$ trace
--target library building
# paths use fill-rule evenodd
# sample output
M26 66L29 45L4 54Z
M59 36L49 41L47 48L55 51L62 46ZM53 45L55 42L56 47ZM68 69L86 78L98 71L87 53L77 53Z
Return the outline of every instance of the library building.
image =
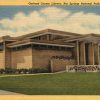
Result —
M93 33L87 34L81 34L68 32L57 30L50 29L47 29L43 30L31 33L16 37L14 37L8 36L10 35L0 37L0 69L10 68L17 69L21 69L42 68L46 68L50 70L50 72L65 71L73 72L77 71L81 71L85 72L92 71L97 72L100 68L99 69L100 61L100 35L98 34Z

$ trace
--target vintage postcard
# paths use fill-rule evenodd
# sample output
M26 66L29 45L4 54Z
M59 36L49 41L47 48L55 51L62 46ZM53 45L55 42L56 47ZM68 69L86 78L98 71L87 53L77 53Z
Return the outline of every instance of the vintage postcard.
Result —
M74 100L74 96L79 96L83 95L83 98L88 100L88 95L90 95L91 100L92 100L91 96L95 95L96 96L100 96L100 1L88 1L82 2L84 1L68 2L64 1L62 2L58 1L54 2L46 1L36 1L32 0L22 3L18 2L14 3L14 1L10 2L5 2L1 0L0 11L0 96L14 96L19 100L16 96L19 96L26 100L28 96L36 97L40 97L41 100L45 95L44 100L48 98L54 96L59 98L60 100L64 95L68 100L71 96ZM80 96L77 100L81 98ZM99 100L100 98L96 98ZM55 98L50 98L53 99Z

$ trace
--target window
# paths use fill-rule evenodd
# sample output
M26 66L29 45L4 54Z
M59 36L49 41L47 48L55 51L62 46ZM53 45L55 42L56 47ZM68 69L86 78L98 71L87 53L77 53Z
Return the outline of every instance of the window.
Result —
M4 45L2 44L0 44L0 51L3 51L4 47Z

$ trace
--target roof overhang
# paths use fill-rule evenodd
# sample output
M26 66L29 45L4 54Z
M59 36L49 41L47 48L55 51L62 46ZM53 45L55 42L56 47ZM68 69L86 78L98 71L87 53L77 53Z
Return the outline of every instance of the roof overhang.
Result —
M36 37L48 34L58 35L63 36L67 36L65 37L70 36L80 36L80 34L74 33L63 31L56 30L50 29L47 29L43 30L31 33L24 35L16 37L18 39L24 39L28 38L26 39Z
M10 48L19 47L20 46L32 44L42 45L51 46L55 46L64 47L68 47L73 48L75 46L71 45L66 45L68 44L64 45L56 44L46 43L34 42L26 42L28 43L21 44L9 45L7 46Z
M77 41L82 42L80 41L89 42L87 43L91 42L96 43L100 43L100 37L94 36L88 36L87 35L78 37L73 38L69 38L63 41L66 42L70 42Z
M49 34L54 35L66 36L70 36L72 35L58 33L46 32L45 33L34 35L30 37L27 38L32 38L45 35Z

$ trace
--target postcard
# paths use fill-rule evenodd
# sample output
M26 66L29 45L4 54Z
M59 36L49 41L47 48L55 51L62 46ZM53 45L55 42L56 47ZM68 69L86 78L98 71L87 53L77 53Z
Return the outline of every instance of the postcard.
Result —
M39 100L43 98L44 100L51 99L59 100L64 99L68 99L72 100L76 98L78 100L82 98L88 100L89 97L91 100L96 98L98 100L100 99L99 94L100 96L100 74L99 76L100 70L100 1L70 1L38 1L31 0L23 2L19 0L15 2L13 1L5 2L1 0L0 9L0 95L4 100L8 100L8 98L13 97L17 100L22 100L34 99Z

